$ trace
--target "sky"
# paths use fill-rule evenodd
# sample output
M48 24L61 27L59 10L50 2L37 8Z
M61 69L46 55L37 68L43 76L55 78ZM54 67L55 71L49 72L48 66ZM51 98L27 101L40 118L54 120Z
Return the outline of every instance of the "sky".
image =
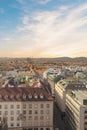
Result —
M30 57L34 58L41 57L61 57L65 56L72 57L87 57L87 0L0 0L0 57Z

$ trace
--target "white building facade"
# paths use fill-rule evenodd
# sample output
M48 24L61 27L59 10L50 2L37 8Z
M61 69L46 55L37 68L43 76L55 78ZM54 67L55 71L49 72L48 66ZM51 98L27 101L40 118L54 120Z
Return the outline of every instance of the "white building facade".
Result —
M57 104L61 111L61 112L65 112L65 105L66 93L66 89L63 87L67 85L62 81L62 80L58 82L55 84L55 97Z
M85 97L86 99L86 105L83 104L84 100L83 94L81 94L82 93L84 92L80 91L79 92L73 93L72 92L66 95L66 123L68 126L70 130L87 130L87 96ZM78 96L80 92L80 99L81 97L83 99L82 103L81 101L78 97ZM87 95L87 90L86 93Z

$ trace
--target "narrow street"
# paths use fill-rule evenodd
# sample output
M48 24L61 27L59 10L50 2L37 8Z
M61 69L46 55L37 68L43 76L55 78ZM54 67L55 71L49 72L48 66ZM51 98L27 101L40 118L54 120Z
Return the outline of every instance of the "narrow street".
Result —
M54 130L67 130L66 126L65 125L64 120L61 119L61 112L57 106L55 102L54 107Z

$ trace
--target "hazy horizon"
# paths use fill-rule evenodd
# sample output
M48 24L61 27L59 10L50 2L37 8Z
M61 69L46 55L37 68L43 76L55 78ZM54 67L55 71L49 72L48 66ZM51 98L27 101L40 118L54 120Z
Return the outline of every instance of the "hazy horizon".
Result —
M87 57L87 0L36 0L13 0L15 1L9 0L1 0L0 3L0 57L9 57L14 58L21 57L26 58L24 57L40 58L44 58L69 57L73 58L76 57Z

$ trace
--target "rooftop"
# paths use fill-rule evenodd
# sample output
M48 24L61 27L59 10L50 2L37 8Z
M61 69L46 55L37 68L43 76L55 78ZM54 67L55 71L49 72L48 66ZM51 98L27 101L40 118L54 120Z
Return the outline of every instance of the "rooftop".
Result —
M11 88L7 87L5 88L0 88L0 101L52 101L53 100L48 89L44 87L42 88L32 88L26 87L27 88L19 87L21 88L16 87L18 88L15 87Z
M87 88L85 87L87 86L79 82L72 81L68 82L65 80L61 80L58 82L56 83L58 84L64 89L70 89L75 90L73 89L80 90L86 90Z
M75 90L73 91L72 91L68 93L74 100L83 105L87 105L87 90Z
M48 77L49 79L55 81L53 82L58 82L59 80L64 79L64 77L60 75L52 74L48 74Z

